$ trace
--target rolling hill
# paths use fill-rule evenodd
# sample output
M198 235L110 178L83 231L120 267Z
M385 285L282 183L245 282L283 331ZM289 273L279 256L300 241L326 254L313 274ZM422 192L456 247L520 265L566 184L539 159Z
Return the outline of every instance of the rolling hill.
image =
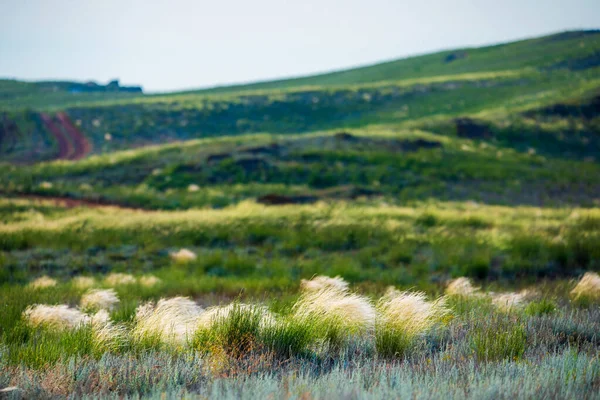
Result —
M0 173L0 189L6 193L67 197L93 202L166 209L228 205L251 197L268 204L383 198L394 203L428 199L469 200L503 204L557 204L596 205L600 196L600 115L600 31L579 31L475 49L459 49L309 77L169 94L146 95L136 90L79 91L76 83L44 83L0 82L0 109L2 113L0 152L5 166ZM59 159L79 162L49 162Z

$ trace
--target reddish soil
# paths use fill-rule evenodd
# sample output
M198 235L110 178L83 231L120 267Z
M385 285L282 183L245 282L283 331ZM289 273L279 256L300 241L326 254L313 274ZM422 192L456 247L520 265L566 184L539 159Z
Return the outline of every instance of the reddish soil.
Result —
M46 128L56 139L58 143L59 150L56 159L78 160L86 156L91 150L91 144L79 130L70 120L66 113L60 111L54 119L49 115L45 113L40 114Z

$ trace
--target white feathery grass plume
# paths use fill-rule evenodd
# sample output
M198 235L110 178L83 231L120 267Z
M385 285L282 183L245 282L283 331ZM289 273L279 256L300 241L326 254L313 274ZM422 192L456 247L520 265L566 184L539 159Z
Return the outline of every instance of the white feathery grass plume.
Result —
M317 291L329 288L345 292L348 290L348 283L339 276L333 278L325 276L318 276L308 280L302 279L300 286L303 291Z
M260 325L260 329L272 326L276 323L276 317L269 311L267 307L241 303L239 304L233 303L225 306L216 306L207 308L202 314L199 319L199 327L203 329L211 329L216 322L227 319L233 310L244 312L250 312L260 314L261 318Z
M451 281L447 286L446 290L446 294L450 296L462 297L479 296L481 295L479 287L474 287L470 279L465 277L460 277Z
M398 332L401 332L409 339L413 338L425 333L450 312L446 305L446 299L443 297L433 301L428 301L425 293L421 292L399 291L393 288L389 288L385 294L377 303L378 319L378 326Z
M193 252L187 249L183 248L179 250L179 251L171 253L170 256L173 261L180 263L184 263L196 260L197 259L197 255Z
M71 280L72 285L77 288L80 289L87 289L93 287L96 283L95 279L91 277L83 276L77 276Z
M490 293L492 300L492 304L497 307L500 311L507 312L522 308L525 304L526 293L522 292L521 293L509 292L504 293Z
M47 305L40 304L36 305L30 306L23 313L26 320L32 327L45 326L53 329L62 330L75 329L82 326L90 321L90 317L77 309L71 308L67 305Z
M29 283L29 287L33 289L42 289L56 286L58 284L57 280L54 279L47 276L42 276Z
M134 276L129 274L119 273L111 273L106 276L104 280L106 284L113 287L123 285L129 285L134 284L137 282Z
M91 324L95 343L105 349L114 349L120 346L124 341L127 335L127 330L123 324L115 324L111 321L107 310L102 309L91 317Z
M188 187L188 192L196 192L200 190L200 187L196 184L190 184Z
M168 299L161 299L155 305L151 303L147 303L137 308L135 319L136 323L133 332L134 338L141 339L145 337L155 337L166 343L177 344L182 344L189 340L191 340L199 325L199 319L203 312L202 308L190 299L185 297L177 297Z
M340 278L318 279L317 287L308 287L293 307L294 318L311 323L331 328L343 334L347 338L367 334L373 331L376 317L376 313L369 299L355 294L348 293L347 284ZM317 288L320 284L322 288Z
M592 272L586 272L580 280L575 287L570 293L573 296L574 300L578 300L582 298L585 298L596 301L596 300L600 300L600 275L596 273Z
M119 302L120 301L114 289L92 289L85 293L82 297L80 304L81 308L85 310L92 309L105 310L112 311Z
M162 280L153 275L145 275L139 278L139 282L142 286L147 287L152 287L162 283Z

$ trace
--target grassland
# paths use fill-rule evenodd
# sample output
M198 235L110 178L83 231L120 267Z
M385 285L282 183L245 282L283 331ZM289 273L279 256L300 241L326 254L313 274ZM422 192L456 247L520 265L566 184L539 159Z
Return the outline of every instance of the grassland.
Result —
M312 77L179 93L148 95L125 93L69 93L67 82L54 85L1 81L0 200L0 391L10 398L474 398L600 398L600 166L599 32L571 32L481 49L461 49ZM93 155L77 161L56 160L57 146L39 115L64 111L92 143Z

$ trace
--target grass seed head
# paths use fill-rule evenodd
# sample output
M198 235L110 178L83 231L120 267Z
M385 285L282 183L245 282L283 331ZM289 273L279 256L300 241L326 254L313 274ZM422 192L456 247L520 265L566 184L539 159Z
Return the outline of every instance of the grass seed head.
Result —
M71 308L66 305L47 305L39 304L28 307L24 312L24 316L29 325L36 327L44 326L50 328L58 330L63 330L76 329L91 321L89 317L78 309Z
M381 327L402 331L408 336L413 337L425 333L450 312L446 305L446 299L442 297L434 301L428 301L424 292L401 292L391 287L377 304L378 318Z
M104 281L108 285L112 287L123 285L129 285L134 284L137 282L135 277L129 274L119 273L111 273L106 276Z
M96 283L95 279L91 277L83 276L77 276L71 280L72 285L77 288L80 289L87 289L93 287Z
M176 262L179 263L185 263L196 260L197 259L197 255L193 252L187 249L183 248L176 252L170 254L171 259Z
M586 272L580 280L575 287L570 293L574 301L585 303L592 302L600 302L600 277L597 273L591 272Z
M376 313L369 299L352 293L348 293L346 284L340 279L325 278L327 279L318 279L319 285L304 291L294 307L294 318L321 327L331 339L335 341L336 346L351 338L367 335L374 330Z
M465 297L480 295L480 288L474 286L469 278L464 277L460 277L451 281L448 285L446 289L446 294L450 296Z
M29 283L29 287L33 289L42 289L56 286L58 284L57 280L54 279L47 276L42 276Z
M317 276L310 280L302 279L300 286L303 291L317 291L325 289L331 289L338 290L344 292L348 291L348 283L339 276L333 278L325 276Z
M114 289L92 289L87 292L82 298L80 304L82 309L87 309L108 310L112 311L119 302L119 299Z
M162 280L153 275L145 275L141 277L140 276L139 282L142 286L147 287L153 287L162 283Z
M520 309L525 306L526 300L526 293L523 292L519 293L509 292L504 293L492 294L492 304L497 307L500 311L504 312L508 312Z
M148 303L137 308L135 318L136 324L134 328L134 337L141 339L145 336L157 337L163 342L167 343L180 344L184 343L192 338L199 325L199 319L203 312L202 308L189 298L183 297L176 297L168 299L161 299L156 304Z

